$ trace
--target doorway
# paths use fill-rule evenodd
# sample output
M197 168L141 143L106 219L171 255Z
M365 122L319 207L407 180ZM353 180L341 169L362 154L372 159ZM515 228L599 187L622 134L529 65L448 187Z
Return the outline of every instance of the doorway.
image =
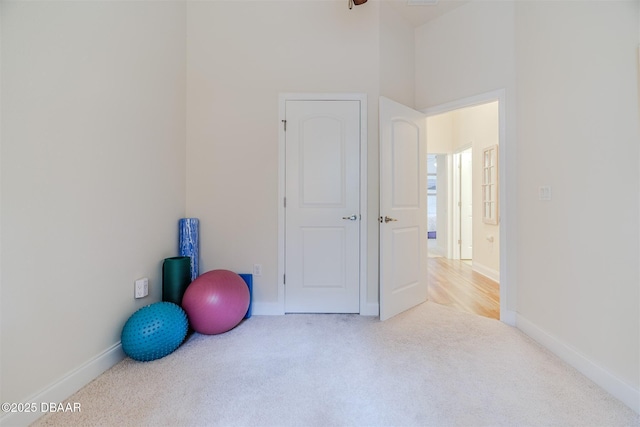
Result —
M449 300L451 305L471 307L477 304L470 300L476 295L482 308L477 314L501 313L506 299L506 288L500 285L500 272L504 270L504 258L501 246L501 221L491 224L484 220L481 210L485 186L483 182L482 153L486 147L504 144L504 132L500 114L502 93L494 93L427 110L427 152L438 159L437 163L450 169L439 175L438 194L445 193L437 199L439 208L442 203L446 204L448 212L437 209L436 228L446 239L438 239L437 249L430 252L431 258L442 257L438 262L430 258L429 267L441 271L436 278L430 272L431 282L437 281L440 286L437 291L430 289L430 299L437 300L433 296L436 291L440 296L449 293L440 300ZM453 290L448 290L449 282ZM488 317L497 317L493 314Z

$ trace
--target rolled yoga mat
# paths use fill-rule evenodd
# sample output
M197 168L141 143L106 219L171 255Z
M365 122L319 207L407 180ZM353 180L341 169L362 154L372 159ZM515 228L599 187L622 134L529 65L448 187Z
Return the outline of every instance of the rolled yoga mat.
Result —
M181 306L183 296L188 286L191 282L191 258L187 256L166 258L163 263L163 275L162 300L174 303Z
M191 258L191 281L195 280L199 274L199 218L183 218L179 220L179 256L187 256Z

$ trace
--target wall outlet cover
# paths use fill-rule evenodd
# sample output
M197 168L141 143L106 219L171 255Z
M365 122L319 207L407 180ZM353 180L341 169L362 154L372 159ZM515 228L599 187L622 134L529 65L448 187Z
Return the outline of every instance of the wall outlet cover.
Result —
M137 298L142 298L147 296L148 294L148 282L149 284L148 278L143 278L135 281L135 288L134 293L135 291L134 297Z

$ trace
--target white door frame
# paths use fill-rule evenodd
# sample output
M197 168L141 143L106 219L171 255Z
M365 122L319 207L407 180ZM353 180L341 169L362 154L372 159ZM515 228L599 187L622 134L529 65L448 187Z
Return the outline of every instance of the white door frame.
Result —
M359 222L360 242L359 277L360 301L360 315L372 315L366 311L367 303L367 211L367 95L362 93L281 93L279 96L278 175L278 301L269 314L285 314L285 286L284 282L285 266L285 212L284 203L286 178L285 173L285 134L283 121L285 117L285 106L287 100L309 100L360 101L360 212L361 218Z
M500 215L499 219L500 239L500 320L515 327L515 313L508 310L507 303L510 287L507 274L507 241L508 207L507 189L508 173L506 165L507 153L509 143L506 138L506 93L504 89L493 91L457 100L422 110L428 117L464 108L498 101L499 131L499 156L500 162L498 182L499 180L499 187Z

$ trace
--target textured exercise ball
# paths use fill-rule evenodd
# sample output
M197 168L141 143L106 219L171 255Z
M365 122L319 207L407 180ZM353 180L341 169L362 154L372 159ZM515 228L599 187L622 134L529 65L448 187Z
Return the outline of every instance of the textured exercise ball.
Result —
M159 302L140 308L126 321L121 334L121 342L124 353L133 359L140 361L149 361L161 358L171 353L178 348L186 336L188 328L188 321L185 311L176 304L169 302Z
M231 271L225 270L214 270L205 273L196 278L187 288L183 297L182 305L188 316L189 321L194 330L203 334L219 334L227 331L238 325L247 312L250 300L250 294L247 285L239 275Z

